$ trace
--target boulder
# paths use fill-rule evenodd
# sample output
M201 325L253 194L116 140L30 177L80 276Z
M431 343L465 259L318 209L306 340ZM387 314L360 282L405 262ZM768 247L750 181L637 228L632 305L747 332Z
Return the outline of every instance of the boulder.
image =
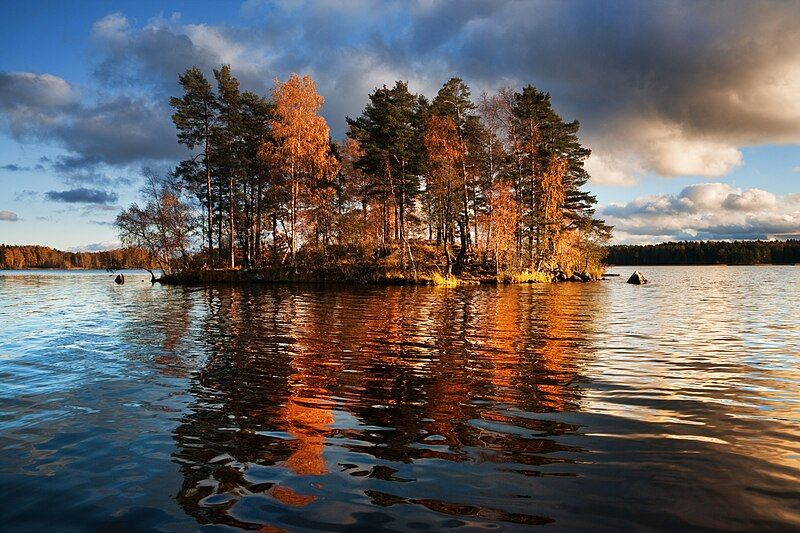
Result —
M124 277L124 275L120 273L116 276L115 280L114 280L116 284L124 284L125 280Z
M627 281L627 283L632 284L639 284L639 285L648 283L648 281L643 274L639 271L635 271L630 277Z

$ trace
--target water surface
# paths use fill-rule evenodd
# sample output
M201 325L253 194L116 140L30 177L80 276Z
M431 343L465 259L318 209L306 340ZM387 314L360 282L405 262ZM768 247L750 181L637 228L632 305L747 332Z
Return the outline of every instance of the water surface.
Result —
M614 269L624 276L599 283L496 287L434 288L286 286L180 288L146 284L147 274L128 273L126 285L116 286L107 272L8 271L0 275L0 521L3 530L222 530L235 528L273 530L523 530L539 524L551 530L601 529L800 529L800 267L646 267L651 284L637 287L624 283L632 268Z

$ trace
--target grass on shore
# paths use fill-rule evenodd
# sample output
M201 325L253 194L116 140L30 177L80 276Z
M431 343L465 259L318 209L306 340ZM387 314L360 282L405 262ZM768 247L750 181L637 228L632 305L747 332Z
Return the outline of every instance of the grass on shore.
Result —
M455 287L463 285L494 284L545 283L554 280L554 273L532 270L506 271L496 274L491 264L481 263L475 256L458 275L444 275L439 267L441 263L441 251L428 242L412 242L413 262L406 259L405 255L397 245L389 245L375 249L356 246L331 246L326 249L303 248L297 255L296 267L279 263L272 263L260 268L246 269L214 269L196 268L163 277L161 281L165 283L184 284L275 282L301 282L392 285L430 285L442 287ZM590 278L599 279L602 272Z

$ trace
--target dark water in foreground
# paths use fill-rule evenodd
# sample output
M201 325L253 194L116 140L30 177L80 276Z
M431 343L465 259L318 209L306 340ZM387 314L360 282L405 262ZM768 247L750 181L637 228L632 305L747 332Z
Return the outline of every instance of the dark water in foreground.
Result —
M798 529L800 520L800 267L647 267L650 286L629 286L622 277L600 283L453 289L428 288L213 287L191 289L151 286L132 274L124 286L115 286L107 273L6 273L0 276L0 530L180 530L237 528L274 530L370 530L521 529L542 523L550 529Z

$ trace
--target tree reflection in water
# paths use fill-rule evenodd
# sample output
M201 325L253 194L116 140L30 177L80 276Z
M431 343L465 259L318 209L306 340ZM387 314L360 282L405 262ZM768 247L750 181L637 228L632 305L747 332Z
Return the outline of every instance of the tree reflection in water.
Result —
M192 382L193 405L175 432L176 454L185 481L176 499L199 522L258 528L264 525L337 529L348 526L401 527L424 521L432 527L486 521L526 524L547 523L550 519L535 513L537 493L545 477L575 475L570 466L586 454L566 441L580 429L546 414L577 410L581 401L581 370L586 363L585 344L592 334L593 299L586 287L558 286L459 289L399 288L344 289L272 287L265 288L211 287L204 291L203 337L208 344L208 361Z

